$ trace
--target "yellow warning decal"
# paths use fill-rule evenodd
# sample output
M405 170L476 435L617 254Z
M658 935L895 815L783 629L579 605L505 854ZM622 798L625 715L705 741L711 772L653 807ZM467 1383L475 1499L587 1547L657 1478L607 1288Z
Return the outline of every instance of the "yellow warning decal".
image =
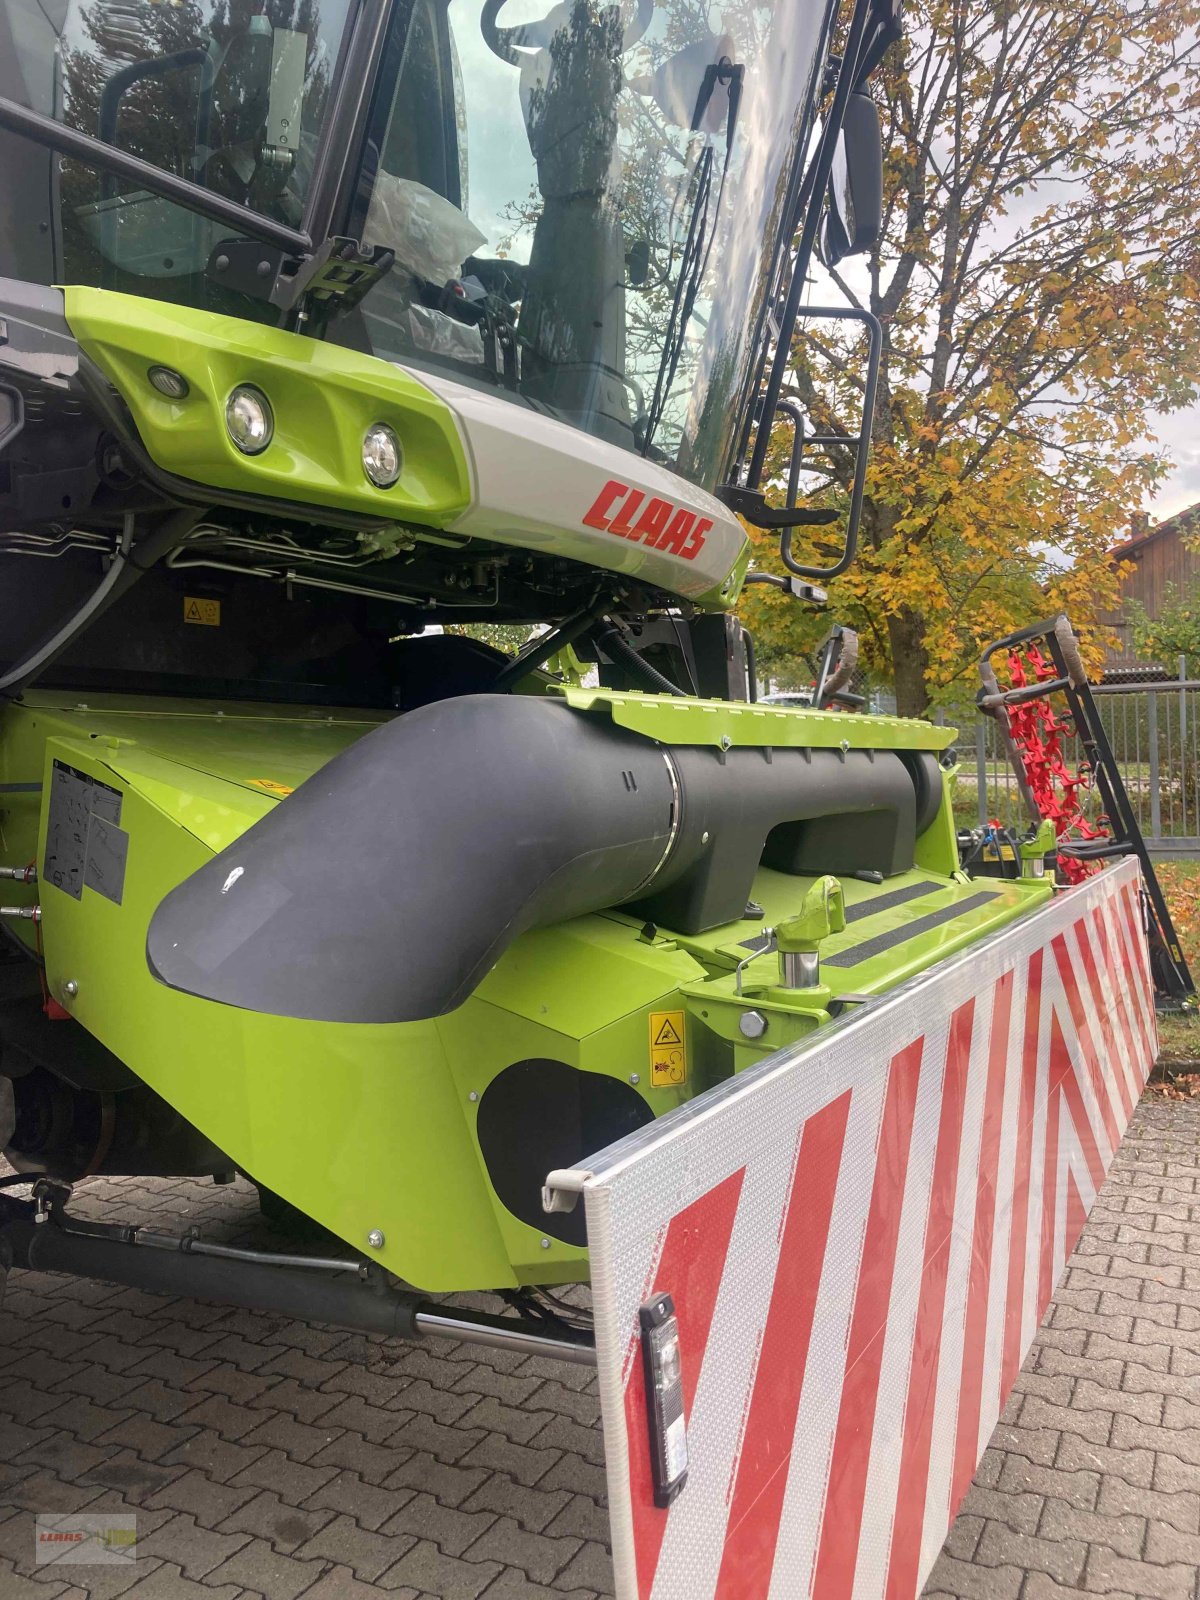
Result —
M266 778L254 778L247 781L251 784L260 788L273 795L284 797L294 792L294 788Z
M184 622L209 626L220 626L221 618L221 603L219 599L200 597L184 597Z
M685 1013L680 1011L652 1012L649 1017L649 1045L651 1082L653 1087L671 1087L685 1084L687 1080Z

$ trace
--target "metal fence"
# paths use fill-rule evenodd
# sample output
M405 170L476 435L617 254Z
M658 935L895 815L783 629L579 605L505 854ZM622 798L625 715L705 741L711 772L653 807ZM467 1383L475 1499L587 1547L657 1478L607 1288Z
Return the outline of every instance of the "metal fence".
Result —
M1104 684L1092 687L1102 719L1140 827L1150 849L1160 852L1200 853L1200 680L1188 679L1182 662L1177 680ZM984 717L975 724L973 772L966 727L959 745L961 759L955 810L961 824L994 821L1022 827L1028 822L993 719ZM1064 759L1069 770L1079 766L1082 753L1074 737L1064 741ZM1088 808L1093 818L1100 811L1099 798L1093 790L1088 797Z

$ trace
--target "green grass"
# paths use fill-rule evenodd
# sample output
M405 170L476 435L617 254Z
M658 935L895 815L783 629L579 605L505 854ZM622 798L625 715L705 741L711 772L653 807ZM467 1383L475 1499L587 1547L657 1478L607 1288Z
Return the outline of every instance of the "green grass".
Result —
M1200 861L1173 859L1155 863L1158 876L1182 945L1183 952L1195 977L1200 963ZM1166 1015L1159 1018L1160 1060L1176 1062L1200 1062L1200 1011L1185 1015Z

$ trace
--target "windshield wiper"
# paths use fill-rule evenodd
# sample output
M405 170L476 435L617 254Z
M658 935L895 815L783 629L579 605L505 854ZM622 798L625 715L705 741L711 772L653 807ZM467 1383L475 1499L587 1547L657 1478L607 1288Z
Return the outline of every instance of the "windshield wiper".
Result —
M691 211L661 357L651 406L646 416L639 448L644 457L648 456L674 381L690 322L715 235L716 218L719 213L739 111L745 68L723 57L705 69L692 118L692 131L697 131L719 83L728 86L728 111L721 181L711 219L709 213L714 159L712 145L706 146L697 165L697 188Z

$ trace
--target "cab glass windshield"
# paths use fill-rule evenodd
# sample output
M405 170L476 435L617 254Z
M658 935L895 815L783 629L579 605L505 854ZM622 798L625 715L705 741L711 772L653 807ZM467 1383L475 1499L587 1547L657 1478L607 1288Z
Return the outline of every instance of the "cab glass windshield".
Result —
M670 465L710 487L723 475L752 356L751 341L779 246L789 177L811 128L827 13L823 0L735 0L727 5L691 0L562 0L549 9L539 0L403 0L395 15L370 118L348 233L395 251L396 264L353 315L330 331L393 360L478 387Z
M283 223L299 226L338 59L350 0L68 0L64 5L20 7L10 14L14 46L5 74L8 92L68 125ZM85 283L216 307L220 301L203 274L212 247L230 231L139 187L137 183L64 158L58 181L58 281ZM246 316L248 302L241 296L229 309Z

